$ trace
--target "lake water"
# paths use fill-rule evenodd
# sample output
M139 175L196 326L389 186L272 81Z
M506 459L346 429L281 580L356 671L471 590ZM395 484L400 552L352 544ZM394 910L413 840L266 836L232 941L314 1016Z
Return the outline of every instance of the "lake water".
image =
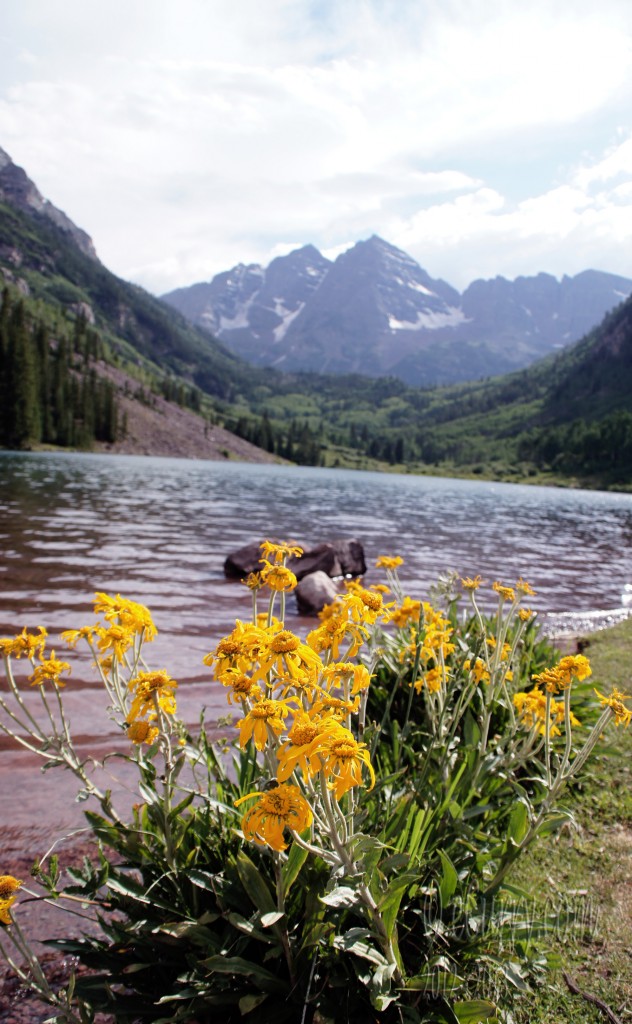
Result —
M369 568L379 554L401 554L406 561L400 573L411 595L426 597L431 584L446 570L512 583L522 574L539 593L532 603L542 614L595 612L620 608L625 586L632 583L632 495L520 486L485 482L278 466L81 454L28 454L0 453L0 636L44 624L51 634L94 621L91 603L95 589L118 593L149 605L160 634L145 652L153 668L167 668L180 683L179 707L187 721L195 721L203 703L212 715L226 712L224 696L211 685L201 659L238 618L248 618L251 602L245 587L224 579L223 562L229 552L250 541L267 537L292 538L309 546L332 538L357 537L363 544ZM87 744L99 746L110 742L101 716L100 695L86 659L77 665L66 691L74 727ZM297 616L290 596L289 627L300 632L313 624ZM6 750L1 764L19 769ZM370 567L367 582L383 577ZM41 813L46 814L48 797L42 796Z

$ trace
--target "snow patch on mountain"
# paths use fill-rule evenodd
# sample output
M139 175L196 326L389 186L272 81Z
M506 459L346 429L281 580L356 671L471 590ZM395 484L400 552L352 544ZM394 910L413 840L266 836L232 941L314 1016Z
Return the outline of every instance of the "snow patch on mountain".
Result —
M393 332L400 330L418 330L423 329L434 330L449 327L454 327L467 321L463 311L454 307L448 307L447 312L424 311L418 311L416 321L399 320L392 316L387 317L389 329Z

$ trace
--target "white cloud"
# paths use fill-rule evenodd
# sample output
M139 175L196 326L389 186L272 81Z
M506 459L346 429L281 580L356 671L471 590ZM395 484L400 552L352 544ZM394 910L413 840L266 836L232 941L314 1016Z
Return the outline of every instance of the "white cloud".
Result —
M99 254L112 269L159 292L206 277L237 262L266 261L285 238L309 241L330 252L376 231L410 253L458 285L471 273L513 273L512 268L564 270L586 252L589 263L632 273L631 259L616 248L628 223L632 169L632 124L621 124L622 111L632 108L631 69L632 9L627 0L603 0L598 9L584 0L523 4L513 0L401 0L395 6L372 0L308 3L303 0L180 0L110 0L109 5L26 0L11 6L0 47L0 145L28 170L44 194L93 235ZM574 150L560 148L572 124ZM528 168L537 166L538 188L530 184ZM617 144L604 153L604 141Z

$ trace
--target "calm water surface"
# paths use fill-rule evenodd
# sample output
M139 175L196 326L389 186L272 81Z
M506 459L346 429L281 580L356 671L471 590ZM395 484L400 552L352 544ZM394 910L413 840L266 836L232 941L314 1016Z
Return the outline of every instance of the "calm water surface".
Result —
M200 659L234 623L235 617L249 617L250 599L244 587L224 579L223 560L232 549L267 536L296 539L308 546L329 539L356 537L363 542L369 567L379 554L400 554L406 559L401 575L412 595L426 597L429 587L444 570L512 582L523 574L539 593L533 604L543 613L619 608L625 585L632 583L632 495L293 467L81 454L5 454L0 454L0 635L43 624L52 633L93 621L91 602L94 590L118 592L149 605L160 632L146 653L153 667L165 667L181 682L179 706L192 722L203 702L213 714L226 711L222 695L214 692ZM104 724L98 711L100 696L86 660L73 670L73 688L67 687L75 728L94 742ZM311 619L301 623L289 599L291 628L311 627ZM368 581L378 581L379 573L369 570Z

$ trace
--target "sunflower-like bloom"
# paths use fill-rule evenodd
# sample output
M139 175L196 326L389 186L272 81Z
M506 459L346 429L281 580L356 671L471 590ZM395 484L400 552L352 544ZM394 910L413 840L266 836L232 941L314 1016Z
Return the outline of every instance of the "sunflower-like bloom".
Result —
M371 782L369 790L373 788L375 781L375 774L371 764L369 751L365 744L357 742L351 732L340 724L332 721L331 725L318 744L318 753L323 763L322 771L328 779L328 783L338 801L352 787L363 785L363 765L368 769Z
M350 714L356 713L359 709L360 705L360 696L356 695L353 701L335 697L324 690L319 690L312 706L311 713L315 716L330 716L336 720L343 720Z
M303 548L291 541L285 542L275 542L268 540L264 540L260 545L264 561L273 561L277 564L281 564L285 558L292 557L300 558L303 553Z
M20 634L11 638L0 638L0 654L6 657L14 656L18 659L24 656L31 660L37 655L42 656L48 634L46 630L40 626L38 634L32 634L28 633L25 627Z
M32 674L29 678L32 686L41 685L48 681L52 683L59 688L64 688L65 682L60 679L62 673L70 674L71 668L69 663L56 658L54 649L48 659L43 658Z
M401 604L397 606L387 613L384 620L385 623L393 622L398 628L403 629L410 625L418 624L421 610L421 602L405 596Z
M533 681L544 688L548 693L554 694L569 688L574 677L582 681L590 676L592 672L588 659L583 655L564 656L557 665L533 676Z
M12 922L10 912L11 907L16 902L16 894L23 882L10 875L2 875L0 878L0 922L5 925L10 925Z
M536 596L536 591L532 587L529 582L520 577L515 585L515 589L521 594L527 596Z
M285 729L284 720L290 712L289 702L264 698L255 703L239 724L240 736L240 747L244 749L251 737L257 750L263 750L268 742L269 736L268 728L278 735Z
M511 587L506 586L496 580L492 585L492 589L499 594L499 596L504 600L508 600L515 604L516 598L515 590Z
M384 568L388 570L396 570L399 566L403 564L404 560L401 556L392 556L382 555L377 558L375 565L378 568Z
M227 669L219 678L220 682L224 687L232 689L232 693L228 693L227 698L229 704L234 703L243 703L246 699L259 700L262 696L260 687L255 683L251 677L246 674L242 673L237 669Z
M270 637L268 631L260 626L238 620L230 634L220 640L216 647L215 651L204 656L203 663L209 667L214 666L215 677L219 679L229 669L235 669L245 673L251 672L261 652L266 650Z
M260 575L263 583L272 590L278 592L290 592L296 588L298 581L296 575L289 569L282 565L274 563L270 563L266 561L265 566Z
M165 670L141 672L129 681L128 688L134 695L128 716L129 723L149 713L155 713L156 709L155 704L166 714L174 714L176 710L176 699L173 691L177 688L177 682L171 678Z
M340 613L347 616L355 622L363 622L369 624L374 624L376 620L384 614L383 597L380 591L365 588L358 581L352 581L347 584L347 594L340 598Z
M133 634L142 635L144 640L149 641L153 640L157 633L152 617L148 609L143 605L124 598L119 594L113 597L103 592L96 592L95 597L94 609L96 614L102 613L105 619L111 624L118 624Z
M242 819L241 826L245 838L260 845L269 845L273 850L282 851L288 847L283 838L284 829L288 828L299 833L310 827L313 821L313 814L310 806L297 785L281 784L267 791L248 794L238 799L235 803L236 807L249 800L257 800L256 804L247 810Z
M484 660L479 657L478 656L472 664L471 659L467 659L463 664L464 670L471 673L475 683L478 685L482 682L489 685L490 679L490 673Z
M545 693L536 687L530 692L519 692L513 695L513 702L521 721L529 728L536 726L539 734L544 735L546 727L546 714L547 698ZM549 707L550 721L549 733L551 737L559 736L561 731L558 725L564 722L564 702L558 702L551 698ZM570 716L570 724L578 727L581 723L571 711Z
M303 774L307 778L318 773L322 765L318 752L320 739L327 727L326 720L311 716L303 711L298 710L287 736L287 740L277 749L277 757L280 763L277 773L278 782L284 782L289 778L295 769L300 768Z
M159 735L159 731L157 727L151 724L151 722L145 719L138 719L130 724L126 731L126 735L134 744L139 745L144 744L151 745Z
M283 629L273 636L267 638L267 650L259 652L259 667L253 675L253 680L257 681L265 676L268 672L273 671L284 677L288 675L299 680L305 673L315 680L323 669L322 661L316 652L309 646L303 643L298 636L288 630Z
M531 608L520 608L518 612L518 616L521 621L526 623L533 617L534 613Z
M441 690L444 680L444 674L441 668L435 667L429 669L418 678L414 685L416 692L420 693L424 685L430 693L435 693Z
M615 718L615 724L620 725L629 726L632 719L632 710L628 708L624 705L623 701L631 700L632 696L626 694L615 688L609 696L604 696L595 689L594 691L602 705L608 707L613 711Z
M471 592L475 591L485 582L479 574L474 577L465 577L461 578L461 583L464 589Z
M113 624L106 628L99 626L95 627L95 634L97 638L97 646L99 651L103 654L107 652L111 652L112 656L116 661L121 662L124 660L125 654L134 644L135 633L127 627L119 624Z
M353 696L369 687L371 678L367 668L363 665L352 662L333 662L324 668L322 674L322 680L325 688L329 691L341 687L345 684L351 684L349 693Z
M79 640L84 639L90 644L97 631L97 626L84 626L77 629L71 629L63 631L59 637L72 648L75 648Z
M325 618L317 628L309 632L306 639L308 644L316 653L331 652L331 657L335 660L339 659L341 645L346 641L350 642L347 657L355 657L360 647L365 641L369 634L367 627L340 614L334 613ZM341 604L337 601L336 608Z

